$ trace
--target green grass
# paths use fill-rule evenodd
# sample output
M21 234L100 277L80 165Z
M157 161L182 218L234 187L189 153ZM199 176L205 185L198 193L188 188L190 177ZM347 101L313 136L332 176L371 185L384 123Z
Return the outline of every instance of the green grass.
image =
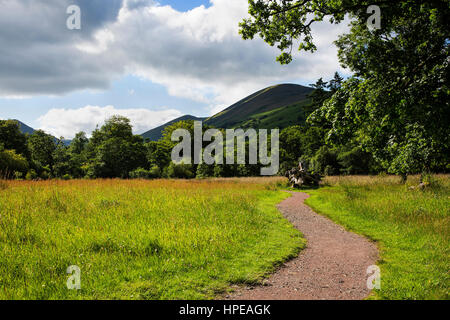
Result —
M323 214L350 230L363 235L378 242L381 258L378 264L381 269L381 290L376 290L371 298L378 299L449 299L450 269L449 241L450 221L450 182L448 176L439 176L429 187L422 191L418 189L411 190L410 187L418 184L418 177L412 177L405 186L401 184L397 178L363 177L331 178L326 181L328 187L307 191L312 195L306 202L317 212Z
M305 110L311 103L310 99L308 99L298 103L261 113L255 114L249 117L249 119L234 126L236 127L247 128L263 129L282 128L287 128L287 127L304 123L307 117L307 113Z
M210 299L227 290L232 284L257 282L274 270L277 265L297 254L304 245L303 238L276 209L275 205L289 196L266 182L224 180L210 181L141 181L97 180L98 181L3 182L0 191L0 299ZM68 276L65 271L71 264L81 267L81 291L67 290L66 283Z

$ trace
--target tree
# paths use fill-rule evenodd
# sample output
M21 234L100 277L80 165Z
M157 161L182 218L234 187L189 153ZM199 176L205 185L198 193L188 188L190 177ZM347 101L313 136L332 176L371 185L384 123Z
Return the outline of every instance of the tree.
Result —
M151 141L146 144L147 153L147 157L148 161L151 166L156 166L163 169L169 166L169 164L171 161L171 151L173 147L172 142L165 140L161 140L157 141Z
M280 135L280 155L281 171L285 171L289 170L293 167L297 166L299 160L304 153L304 150L302 142L303 130L300 126L292 126L281 130Z
M168 178L189 179L196 177L193 170L193 166L189 164L185 164L181 163L182 164L176 164L172 162L171 162L167 170L168 174Z
M85 151L87 146L89 142L89 140L86 136L86 132L78 132L72 140L70 144L70 152L73 154L81 154Z
M330 91L330 95L332 95L338 91L341 88L344 78L340 76L341 75L337 72L335 72L334 77L329 83L327 87Z
M53 154L53 158L54 162L53 169L54 176L58 178L62 178L65 176L70 176L71 170L70 156L69 149L63 142L64 139L61 136L61 139L57 141L55 150Z
M337 0L333 1L325 0L249 0L249 13L251 17L243 20L240 24L240 33L244 39L253 39L257 34L267 43L272 46L276 46L282 53L276 58L281 64L289 64L292 60L292 51L295 41L299 43L298 50L313 52L317 50L312 32L312 25L316 22L327 20L336 24L341 23L348 14L353 18L358 26L365 26L370 14L367 13L367 8L371 5L379 5L383 14L383 27L387 28L398 19L408 19L408 15L418 8L423 7L430 11L437 10L433 12L444 18L448 10L448 0L401 0L397 1L385 0ZM448 28L448 21L440 29Z
M93 177L112 178L116 177L127 178L130 172L140 167L147 168L146 149L141 136L133 135L129 119L121 116L113 116L105 122L101 128L94 131L91 139L86 147L89 159L87 170L88 176Z
M89 142L89 140L84 132L78 132L75 136L70 145L68 151L70 158L69 163L70 161L70 170L72 177L76 178L80 178L85 176L86 172L85 172L84 168L88 161L87 154L87 149Z
M338 163L341 168L341 173L350 175L374 173L380 170L379 169L374 160L371 154L363 150L361 146L355 141L352 141L347 144L339 148L339 152L337 156Z
M390 173L404 174L443 170L448 162L450 138L449 95L449 51L450 9L447 0L422 0L378 1L344 0L330 1L320 0L272 1L249 0L251 18L242 21L240 32L246 40L258 34L270 45L277 45L282 52L278 59L281 63L289 63L292 59L291 49L294 41L299 41L299 50L312 51L316 49L310 28L314 22L328 19L334 23L342 22L348 13L352 19L350 32L339 37L337 41L339 61L353 72L353 77L344 81L337 87L330 87L334 94L324 105L311 116L309 120L321 120L328 123L327 141L334 144L342 144L356 137L363 150L370 152ZM377 5L381 7L382 19L381 29L369 30L366 23L369 16L366 12L368 5Z
M21 155L28 159L29 159L29 151L28 149L26 135L20 131L19 123L14 120L0 120L0 142L6 150L15 150L16 153Z
M28 137L28 147L30 151L33 164L36 168L38 172L47 172L48 170L53 171L54 161L54 153L57 147L54 137L48 134L41 130L38 130Z

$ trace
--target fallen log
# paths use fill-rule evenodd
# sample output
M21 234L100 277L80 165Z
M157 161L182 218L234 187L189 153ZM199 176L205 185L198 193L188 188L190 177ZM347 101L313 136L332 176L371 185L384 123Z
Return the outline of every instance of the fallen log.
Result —
M299 188L302 186L318 186L322 178L320 175L316 174L309 173L305 168L305 166L300 162L298 167L297 168L293 168L290 170L286 172L285 176L288 178L292 188Z

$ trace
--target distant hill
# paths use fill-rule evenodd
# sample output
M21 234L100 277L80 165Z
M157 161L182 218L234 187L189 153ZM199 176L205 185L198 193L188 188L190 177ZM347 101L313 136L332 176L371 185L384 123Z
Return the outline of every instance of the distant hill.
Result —
M305 109L310 103L308 96L314 89L294 84L282 84L269 87L261 90L241 100L219 113L209 118L201 118L190 115L186 115L178 118L158 127L148 131L141 135L145 139L156 141L162 138L162 132L167 126L180 121L189 120L202 121L206 124L218 128L249 128L262 129L285 128L289 126L304 123L306 116ZM32 134L35 130L22 122L17 120L19 124L20 128L23 133ZM71 140L64 140L65 145L70 144Z
M263 89L243 99L217 114L209 118L199 118L191 116L184 116L169 122L159 127L146 132L142 136L153 141L159 140L162 136L162 132L164 128L176 122L184 120L191 120L204 121L204 123L217 128L240 128L271 129L278 128L282 129L290 126L304 123L307 115L305 109L311 102L308 96L314 89L294 84L282 84Z
M166 127L180 121L192 120L197 121L203 121L207 118L199 118L194 116L188 115L186 115L179 118L173 120L167 123L156 128L150 130L141 135L144 139L148 139L152 141L156 141L162 138L162 133Z
M19 125L19 127L22 133L27 134L32 134L36 131L35 130L22 122L16 119L13 120L16 121L17 121Z
M36 130L30 127L24 123L16 119L13 119L13 121L17 121L19 125L20 131L25 134L33 134ZM71 141L72 140L62 140L65 145L70 145ZM55 141L59 140L59 139L55 137Z

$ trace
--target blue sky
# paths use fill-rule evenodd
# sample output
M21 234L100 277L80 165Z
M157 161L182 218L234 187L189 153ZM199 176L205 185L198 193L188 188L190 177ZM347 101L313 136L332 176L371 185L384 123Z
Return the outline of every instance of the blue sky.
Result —
M175 9L179 11L187 11L197 7L201 5L205 5L203 6L207 7L211 6L209 1L201 0L162 0L158 2L162 5L169 5L173 7Z
M182 115L209 116L259 89L278 83L295 83L307 85L319 77L329 77L339 68L332 40L345 29L326 25L317 26L316 35L321 44L317 55L299 55L290 66L281 66L275 62L277 51L259 40L245 41L238 36L237 25L247 14L247 0L183 1L179 0L107 0L8 0L0 3L0 41L2 48L0 59L0 119L18 119L35 128L43 129L52 134L69 138L81 130L89 132L112 114L123 114L131 119L137 134ZM66 7L74 3L81 7L81 30L68 30L65 24L67 18Z

